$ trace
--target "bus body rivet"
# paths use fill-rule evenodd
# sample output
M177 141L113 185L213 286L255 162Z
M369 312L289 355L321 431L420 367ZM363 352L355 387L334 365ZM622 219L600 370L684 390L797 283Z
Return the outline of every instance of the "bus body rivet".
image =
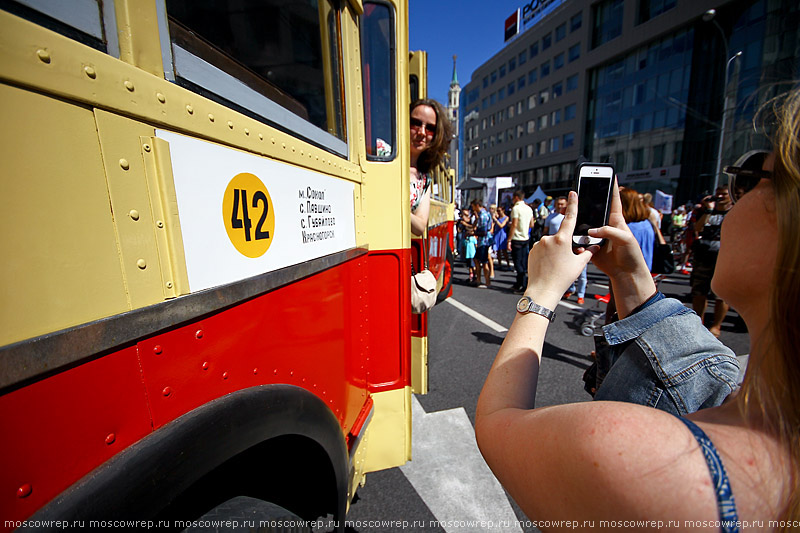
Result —
M140 216L139 212L136 210L132 210L129 212L129 216L135 221L139 220Z
M124 83L125 88L129 91L132 92L135 90L135 86L134 85L131 81L127 80Z
M170 281L169 280L166 284L166 286L168 289L172 289L173 287L173 283Z
M165 103L166 99L165 95L159 92L156 96L157 96L158 101L162 103Z
M159 355L163 353L163 349L161 345L156 345L153 350L156 355Z
M227 124L230 129L233 129L234 127L234 125L232 121L228 121Z
M29 484L24 484L17 489L17 497L20 498L24 498L28 496L32 493L32 486Z
M189 115L193 114L193 108L192 106L187 104L186 109Z
M40 49L37 51L37 55L42 62L49 64L51 61L51 56L49 52L45 49Z
M228 376L228 372L223 372L222 377L225 380L227 380L229 375Z
M256 375L258 374L258 369L257 367L253 369L253 374Z
M97 75L95 69L92 67L88 65L84 67L84 70L87 76L92 79L95 79Z
M162 390L162 392L163 396L167 397L170 396L171 392L171 388L168 386Z
M245 135L249 136L250 134L250 132L248 128L245 128L244 131Z
M119 164L122 169L127 171L128 169L129 171L130 166L129 162L125 159L123 158L119 160Z
M277 375L278 373L278 369L274 369L274 375Z
M113 433L111 433L107 435L105 439L105 443L108 445L110 445L114 443L116 439L116 435Z
M213 114L209 114L208 117L210 121L210 122L214 122L215 120L215 118Z
M146 261L143 259L139 259L137 262L137 266L141 269L143 270L146 269L147 265Z
M204 370L208 370L209 368L209 364L208 362L204 362L202 366L203 371Z
M202 338L204 334L203 330L197 330L195 335L197 339L201 339Z
M156 224L159 229L163 229L164 227L164 222L159 220L159 221L156 222Z
M149 144L145 144L144 143L143 148L146 152L150 152L151 150L151 146Z

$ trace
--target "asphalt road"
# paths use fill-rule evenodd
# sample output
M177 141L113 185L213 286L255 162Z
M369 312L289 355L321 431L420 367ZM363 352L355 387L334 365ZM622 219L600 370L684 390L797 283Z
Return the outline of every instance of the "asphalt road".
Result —
M477 400L483 383L505 334L464 312L464 305L507 329L514 318L517 296L509 290L514 281L513 272L498 271L490 289L468 286L465 265L456 264L454 285L453 302L443 302L429 312L429 394L415 397L419 405L414 413L413 460L403 467L368 474L366 485L358 491L358 499L349 512L350 531L368 532L423 531L429 532L504 531L539 531L525 522L529 520L497 484L477 452L472 431ZM592 400L583 389L582 374L591 363L592 338L581 335L577 318L586 309L604 311L604 304L597 304L592 296L608 294L608 279L591 265L585 305L578 307L574 296L556 309L556 319L547 332L536 400L537 407ZM735 312L730 311L724 324L721 339L739 355L747 354L749 339L743 323ZM688 276L676 274L661 282L659 288L669 297L675 297L690 306ZM713 311L713 306L709 306L708 317ZM486 528L487 520L494 524Z

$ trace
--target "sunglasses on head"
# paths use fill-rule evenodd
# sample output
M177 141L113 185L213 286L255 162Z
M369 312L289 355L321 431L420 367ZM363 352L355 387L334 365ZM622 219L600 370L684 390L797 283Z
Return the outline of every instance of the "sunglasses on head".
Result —
M434 135L436 131L436 124L423 124L423 122L418 119L412 117L410 120L410 124L411 128L419 130L424 126L426 132L430 135Z
M736 165L725 167L724 172L729 176L729 192L732 202L736 202L743 196L757 186L761 179L772 179L772 172L763 170L760 167L768 154L765 150L744 155Z

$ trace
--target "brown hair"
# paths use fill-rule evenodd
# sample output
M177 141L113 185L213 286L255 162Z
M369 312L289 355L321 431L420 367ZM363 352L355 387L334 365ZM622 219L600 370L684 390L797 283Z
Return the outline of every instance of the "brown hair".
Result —
M778 438L790 454L790 475L787 488L788 500L779 515L780 520L797 521L800 517L800 386L800 359L796 353L800 343L800 252L800 147L800 91L796 89L767 103L759 112L758 119L772 112L777 119L777 130L773 137L776 157L771 181L774 188L777 226L778 250L772 277L770 300L770 313L764 345L760 346L761 356L750 365L737 400L745 415L756 412L757 418L764 421L764 429ZM780 531L789 531L792 527L786 526Z
M449 120L445 109L438 101L431 99L419 99L411 104L410 113L417 107L423 105L431 107L434 111L436 115L436 131L431 142L430 146L421 153L417 161L417 169L424 173L429 172L443 162L453 135L452 127Z
M622 206L622 210L625 221L629 224L634 222L638 222L649 219L649 210L643 201L639 197L639 193L635 190L627 187L620 189L620 197Z

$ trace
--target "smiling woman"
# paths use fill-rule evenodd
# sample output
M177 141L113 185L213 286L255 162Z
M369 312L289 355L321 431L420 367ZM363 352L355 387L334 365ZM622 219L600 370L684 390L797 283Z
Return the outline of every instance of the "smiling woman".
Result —
M412 102L410 116L411 196L411 227L413 234L422 235L427 227L430 202L430 187L431 181L428 174L443 161L452 136L452 128L442 105L431 99L423 99Z

